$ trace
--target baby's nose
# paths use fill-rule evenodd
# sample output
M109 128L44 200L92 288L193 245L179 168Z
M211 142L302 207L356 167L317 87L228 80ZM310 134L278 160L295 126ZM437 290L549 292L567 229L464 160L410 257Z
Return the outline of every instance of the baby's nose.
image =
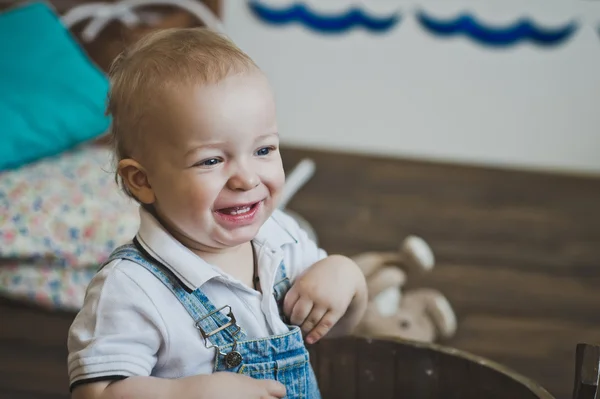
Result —
M230 189L234 190L243 191L247 191L252 189L256 187L260 184L260 180L257 174L247 169L240 168L229 180L228 185Z

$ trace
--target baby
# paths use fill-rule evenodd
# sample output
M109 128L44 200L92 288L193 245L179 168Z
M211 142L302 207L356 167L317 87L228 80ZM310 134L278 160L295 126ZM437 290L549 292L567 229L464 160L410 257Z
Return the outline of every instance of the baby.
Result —
M292 218L276 209L285 179L280 152L274 98L266 78L252 60L227 39L207 29L173 29L150 34L120 56L112 65L108 111L113 117L111 132L118 161L118 179L126 193L140 203L140 228L132 242L116 249L89 285L83 306L72 324L68 340L68 368L73 399L120 398L320 398L320 394L305 343L312 344L325 336L338 336L352 331L366 309L366 285L360 269L348 257L328 255L314 243Z

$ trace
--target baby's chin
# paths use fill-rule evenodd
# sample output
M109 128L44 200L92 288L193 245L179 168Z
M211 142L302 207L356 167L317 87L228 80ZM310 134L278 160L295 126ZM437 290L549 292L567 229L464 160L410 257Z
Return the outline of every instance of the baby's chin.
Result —
M220 229L221 231L214 235L213 240L216 242L218 242L225 247L233 248L249 242L255 238L258 233L262 224L257 226L254 225L241 227L237 229L233 230L226 230Z

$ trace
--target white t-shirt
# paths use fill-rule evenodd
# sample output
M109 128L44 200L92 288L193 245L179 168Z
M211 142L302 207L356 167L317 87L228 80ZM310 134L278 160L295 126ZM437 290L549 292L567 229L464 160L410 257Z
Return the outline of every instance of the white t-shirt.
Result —
M122 379L131 376L151 376L172 378L211 373L213 369L215 350L207 348L191 317L170 290L156 277L143 267L128 260L114 260L102 268L89 285L83 306L70 328L68 340L68 369L71 386L91 381ZM191 291L199 287L217 308L226 305L230 306L238 322L248 337L264 337L289 331L280 316L272 291L276 268L283 260L287 274L292 283L299 274L312 264L325 257L326 253L315 244L290 216L278 211L262 226L254 242L257 253L258 271L264 295L251 289L239 281L206 262L173 238L152 215L140 207L140 227L136 238L148 253L167 267Z

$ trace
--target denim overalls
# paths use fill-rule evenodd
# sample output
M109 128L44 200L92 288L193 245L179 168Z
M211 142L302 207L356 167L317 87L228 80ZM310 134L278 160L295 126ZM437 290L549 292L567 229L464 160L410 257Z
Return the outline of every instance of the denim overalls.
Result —
M229 305L217 309L199 288L190 293L183 288L177 278L161 264L134 244L129 244L116 249L106 263L116 259L127 259L144 267L164 283L180 301L194 321L194 325L199 331L199 339L204 339L207 348L215 348L216 352L214 371L228 371L244 374L257 379L274 379L285 385L288 399L302 398L313 399L321 398L315 375L310 363L308 351L305 347L301 331L298 326L290 326L290 331L284 334L257 339L248 339L242 329L236 323L235 316ZM283 299L290 286L283 263L278 267L274 288L274 295L282 315ZM226 311L226 315L221 311Z

